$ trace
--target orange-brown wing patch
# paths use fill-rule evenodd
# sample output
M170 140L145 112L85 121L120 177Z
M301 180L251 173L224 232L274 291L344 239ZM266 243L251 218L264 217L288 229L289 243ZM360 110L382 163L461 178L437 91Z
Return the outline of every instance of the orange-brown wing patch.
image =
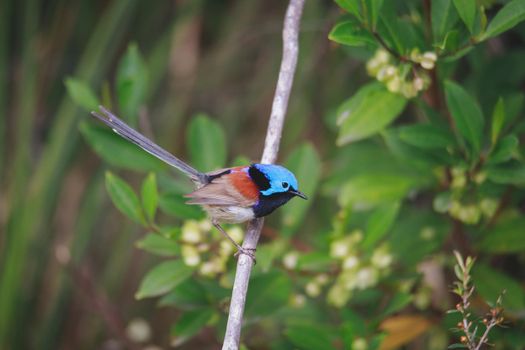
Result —
M234 188L243 196L248 199L253 201L257 200L259 195L259 191L257 187L246 172L242 171L235 171L227 175L227 177L230 181Z

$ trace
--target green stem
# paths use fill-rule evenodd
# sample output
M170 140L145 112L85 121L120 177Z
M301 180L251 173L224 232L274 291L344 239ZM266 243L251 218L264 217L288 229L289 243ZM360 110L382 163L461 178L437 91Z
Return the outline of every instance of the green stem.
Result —
M31 153L32 133L36 111L36 102L37 98L36 83L38 73L37 68L37 64L34 53L36 48L36 35L38 27L38 21L37 16L39 8L39 2L36 0L30 0L25 3L25 10L23 16L22 42L24 43L23 50L21 71L22 75L21 79L17 81L15 101L18 107L15 112L16 130L16 137L12 164L10 167L11 172L10 177L10 183L8 196L9 200L10 209L14 210L22 198L27 188L27 184L31 171Z

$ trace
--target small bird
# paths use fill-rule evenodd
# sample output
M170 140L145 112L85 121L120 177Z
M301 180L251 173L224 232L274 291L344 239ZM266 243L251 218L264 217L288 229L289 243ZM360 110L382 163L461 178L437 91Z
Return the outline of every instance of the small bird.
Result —
M104 107L99 105L102 115L96 112L91 112L92 115L113 129L117 134L135 144L144 150L187 175L196 186L196 190L186 195L188 204L199 205L207 212L214 226L237 247L239 253L246 254L255 260L254 253L255 249L246 249L242 247L232 238L226 232L219 223L240 223L268 215L291 199L296 196L307 200L307 196L298 190L298 183L293 173L279 165L254 163L250 165L222 169L206 173L200 172L162 148L149 139L132 128Z

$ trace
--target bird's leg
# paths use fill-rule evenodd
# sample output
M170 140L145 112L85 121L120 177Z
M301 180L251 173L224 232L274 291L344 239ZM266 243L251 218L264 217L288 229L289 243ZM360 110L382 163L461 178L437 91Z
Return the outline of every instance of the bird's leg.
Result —
M223 235L235 245L238 250L238 251L235 255L237 258L239 254L243 254L248 255L256 264L256 259L254 254L256 249L250 248L244 248L240 245L222 228L219 223L214 220L212 220L212 222L213 226L217 228Z

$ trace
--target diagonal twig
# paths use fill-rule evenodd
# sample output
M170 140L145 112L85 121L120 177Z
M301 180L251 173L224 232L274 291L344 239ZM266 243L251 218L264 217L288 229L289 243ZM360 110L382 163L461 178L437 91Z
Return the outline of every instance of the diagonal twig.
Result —
M276 162L285 117L297 62L298 52L298 36L301 18L305 0L290 0L286 13L283 30L283 54L266 137L261 163L272 163ZM251 270L253 266L253 259L245 254L241 254L238 259L235 279L233 288L225 337L222 350L237 350L239 346L245 302ZM263 219L255 219L249 223L242 248L255 249L257 245L263 224Z

